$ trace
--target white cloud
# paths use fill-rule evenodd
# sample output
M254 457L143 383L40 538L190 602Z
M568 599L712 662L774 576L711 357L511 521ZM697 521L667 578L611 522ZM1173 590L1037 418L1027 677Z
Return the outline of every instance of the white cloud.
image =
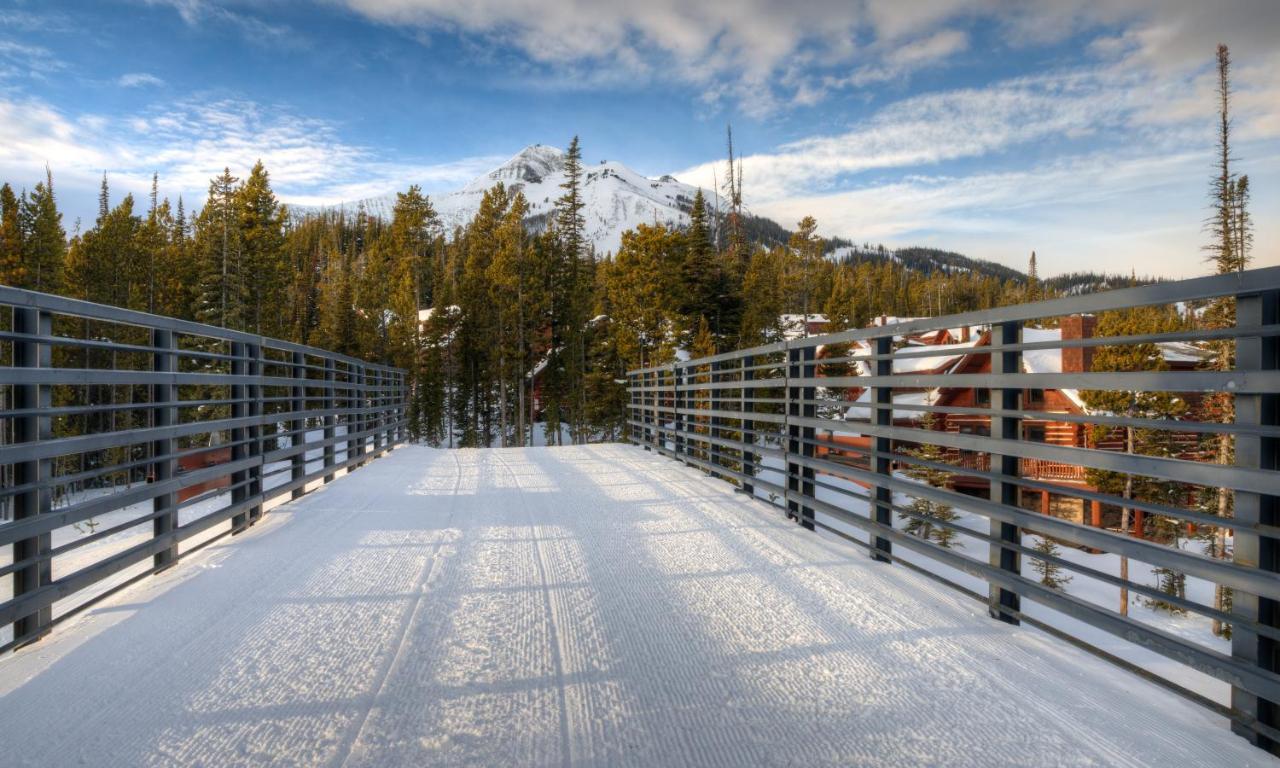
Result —
M337 125L303 117L284 109L236 99L204 101L193 99L137 116L110 118L99 115L67 115L38 99L15 101L0 97L0 178L19 184L42 177L47 164L63 189L92 190L105 170L116 192L145 193L153 172L158 172L167 195L183 194L188 201L202 202L210 179L227 167L240 176L261 158L281 199L307 204L335 203L388 193L419 183L427 193L453 189L492 167L499 159L485 156L437 163L412 159L393 161L368 148L347 143L339 138Z
M972 0L805 0L721 0L696 4L683 0L568 0L551 4L534 0L316 0L347 7L376 22L432 33L481 36L491 46L506 46L547 67L575 69L588 62L595 73L610 68L647 77L663 77L694 84L709 103L731 98L748 113L764 113L789 103L813 104L835 88L856 88L907 77L920 68L934 66L969 49L968 26L997 30L1009 48L987 51L990 56L1016 56L1019 50L1083 32L1104 36L1093 48L1100 55L1126 55L1136 66L1181 72L1198 67L1218 40L1228 40L1245 55L1273 58L1275 30L1280 26L1280 4L1272 0ZM205 0L166 0L172 3L205 5Z
M116 81L119 86L125 88L134 88L152 86L160 86L164 85L164 80L156 76L149 73L127 73L120 76Z

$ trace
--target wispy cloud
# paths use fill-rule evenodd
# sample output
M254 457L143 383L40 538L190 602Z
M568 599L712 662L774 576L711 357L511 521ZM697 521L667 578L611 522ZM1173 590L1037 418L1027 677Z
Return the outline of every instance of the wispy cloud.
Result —
M172 7L187 25L197 27L212 24L227 25L237 30L246 41L265 46L303 46L305 42L293 27L285 24L270 22L257 15L229 8L216 0L144 0L148 5Z
M685 0L593 0L589 2L537 3L524 0L326 0L351 9L376 22L413 29L420 34L471 35L524 54L530 60L551 68L608 70L693 84L710 104L730 100L747 113L763 114L789 104L815 104L832 91L903 80L922 68L938 66L969 49L967 26L999 30L1005 48L987 52L992 56L1016 55L1020 50L1085 32L1102 36L1094 51L1129 56L1137 65L1181 72L1193 67L1222 38L1256 52L1274 53L1274 31L1280 24L1280 4L1270 0L1042 0L934 0L928 2L816 0L798 3L772 0L722 0L712 3L690 3ZM596 74L603 84L616 79ZM204 0L166 0L179 4ZM574 78L562 81L580 87Z
M118 78L116 82L120 87L127 88L135 88L153 86L160 86L164 85L164 80L156 76L149 73L126 73Z
M65 69L66 65L47 48L0 38L0 80L29 79L41 80Z
M10 101L0 98L0 179L38 178L48 164L62 185L89 189L105 170L114 188L141 193L148 188L152 172L159 172L164 188L201 200L211 178L227 167L242 175L260 158L271 172L275 188L283 199L309 205L350 201L420 185L430 193L457 187L492 167L498 158L478 157L437 163L409 158L394 160L368 148L342 141L333 123L300 116L290 110L239 99L192 99L129 118L110 118L97 115L70 116L39 100Z

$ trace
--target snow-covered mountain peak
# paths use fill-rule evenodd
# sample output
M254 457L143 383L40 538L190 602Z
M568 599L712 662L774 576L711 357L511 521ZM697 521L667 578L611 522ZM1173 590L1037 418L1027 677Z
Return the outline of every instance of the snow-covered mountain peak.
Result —
M641 224L686 225L697 189L667 175L653 180L616 161L606 161L593 165L583 163L581 188L587 237L599 255L618 250L622 233ZM542 223L563 193L565 151L544 145L531 145L495 169L477 178L456 192L433 196L433 202L448 231L467 224L475 214L485 192L501 181L510 193L522 192L530 206L530 219ZM710 205L716 205L716 196L709 191L703 191Z
M479 187L480 192L500 182L510 187L514 185L540 183L549 175L563 171L565 162L565 152L558 148L540 144L527 147L497 168L471 182L466 188Z

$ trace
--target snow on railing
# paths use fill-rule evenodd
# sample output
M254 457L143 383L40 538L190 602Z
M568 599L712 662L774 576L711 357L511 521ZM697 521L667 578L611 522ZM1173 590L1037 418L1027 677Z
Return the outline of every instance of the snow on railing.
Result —
M10 513L0 523L0 652L35 641L57 623L132 583L175 564L179 558L224 536L246 530L279 497L295 498L344 471L352 471L404 441L406 430L406 380L404 371L307 346L201 324L0 286L0 496Z
M1274 649L1280 640L1280 344L1280 267L1172 282L788 340L629 372L631 441L730 481L748 494L781 507L801 525L857 542L879 561L900 563L987 603L991 617L1014 624L1025 623L1104 657L1230 718L1234 730L1269 750L1280 742L1280 676ZM935 367L908 361L940 358L930 342L950 328L973 329L972 349Z

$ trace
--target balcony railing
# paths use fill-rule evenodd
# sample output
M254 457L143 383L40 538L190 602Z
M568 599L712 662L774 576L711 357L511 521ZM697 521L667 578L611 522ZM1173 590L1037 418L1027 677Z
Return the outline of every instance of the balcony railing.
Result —
M804 528L824 530L864 547L875 560L900 563L986 602L991 616L1012 623L1029 623L1230 717L1234 729L1265 748L1280 743L1280 658L1272 650L1280 640L1280 369L1280 267L1160 284L792 340L629 372L631 441L706 471L782 508ZM1025 392L1053 390L1083 397L1096 392L1171 392L1227 400L1228 409L1168 418L1115 415L1103 408L1054 415L1053 420L1083 426L1132 427L1144 434L1191 434L1213 446L1228 440L1232 464L1190 460L1177 452L1105 450L1022 439L1022 422L1045 417L1022 401ZM1180 312L1215 301L1235 302L1236 326L1124 336L1063 338L1054 319L1162 304ZM1119 508L1220 534L1209 548L1148 540L1021 508L1018 500L1026 489ZM1062 372L1065 353L1131 344L1154 350L1175 341L1235 360L1229 369ZM957 327L990 333L990 344L971 350L990 362L981 372L893 374L895 361L937 354L905 343L912 334ZM1176 631L1097 598L1036 577L1033 560L1099 585L1232 629L1230 642ZM946 453L982 456L963 470L986 484L985 499L928 478L955 475ZM903 413L984 420L990 435L924 428ZM1220 700L1189 687L1151 654L1172 658L1194 678L1225 682L1231 694ZM975 408L941 404L933 397L893 399L895 391L927 393L960 388L983 393ZM946 546L903 529L912 519L957 536L965 546ZM1137 575L1154 570L1194 581L1205 589L1170 590ZM1065 490L1060 481L1081 479L1090 468L1122 479L1101 489L1087 485ZM817 349L822 347L824 369L858 361L871 375L819 376ZM1030 535L1105 555L1075 558L1036 546ZM1129 645L1131 660L1100 639L1109 635ZM943 504L965 513L952 519L927 511ZM1116 561L1146 564L1149 568L1113 571ZM870 419L848 420L852 399ZM1222 424L1213 414L1234 411L1234 420ZM937 445L937 453L910 449ZM1178 492L1159 493L1173 483Z

